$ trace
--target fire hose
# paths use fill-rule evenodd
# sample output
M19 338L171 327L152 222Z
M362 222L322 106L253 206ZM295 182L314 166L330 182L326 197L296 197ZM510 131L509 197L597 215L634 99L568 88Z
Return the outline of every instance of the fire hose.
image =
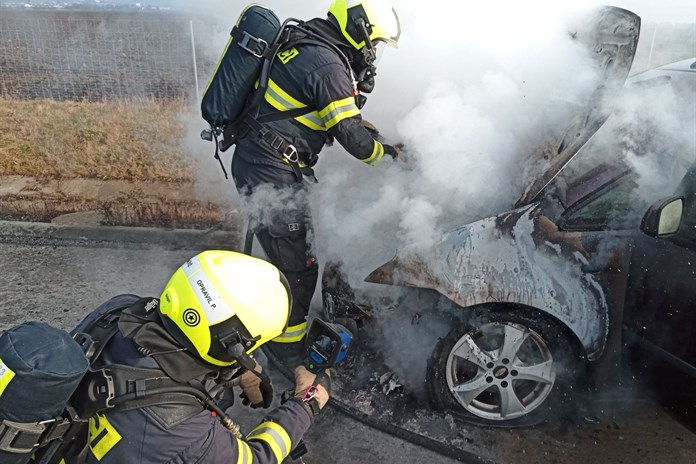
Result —
M337 411L370 427L385 433L457 461L469 464L497 464L496 462L471 452L454 447L387 422L370 416L355 408L331 396L327 404ZM277 357L262 347L265 355L275 368L287 379L293 383L294 375Z

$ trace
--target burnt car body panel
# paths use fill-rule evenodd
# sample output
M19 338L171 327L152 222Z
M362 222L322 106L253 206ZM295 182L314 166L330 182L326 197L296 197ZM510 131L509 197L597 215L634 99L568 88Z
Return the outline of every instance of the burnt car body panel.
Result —
M602 287L594 277L583 270L589 263L577 245L579 237L577 233L563 233L558 231L550 220L540 214L539 204L522 208L464 226L445 234L440 242L423 254L419 244L400 250L395 259L372 273L366 280L372 282L435 289L463 308L489 303L509 303L541 308L568 326L582 343L590 360L601 354L608 334L607 316L608 306ZM586 312L586 307L597 308Z
M541 175L535 177L526 187L514 206L518 207L536 201L544 189L604 123L611 113L612 104L628 76L638 44L640 29L640 18L632 12L614 7L603 7L597 9L578 31L572 33L591 53L597 69L600 74L600 81L593 94L586 101L586 105L578 109L559 139L542 144L538 152L530 154L530 162L544 162L545 166Z

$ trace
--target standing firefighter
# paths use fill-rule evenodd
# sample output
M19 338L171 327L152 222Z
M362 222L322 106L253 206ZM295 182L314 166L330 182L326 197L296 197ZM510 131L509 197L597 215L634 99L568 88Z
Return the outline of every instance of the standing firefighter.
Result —
M328 400L328 386L312 386L316 376L302 367L295 369L296 395L271 412L244 438L224 411L211 402L211 391L224 391L235 383L241 386L244 403L256 407L270 407L273 391L269 378L248 353L285 331L291 302L287 281L275 266L259 259L228 251L205 251L188 261L172 276L159 299L120 295L109 300L88 316L73 333L75 338L96 341L86 352L92 355L91 368L70 401L81 417L90 416L88 429L64 454L65 462L110 463L279 463L290 453L313 422L314 416Z
M335 139L354 157L370 165L379 162L386 154L396 159L399 150L377 140L376 131L367 129L359 111L366 99L360 92L371 93L375 83L375 62L379 48L385 44L396 46L400 33L399 20L392 6L383 0L336 0L330 5L327 19L316 18L301 24L312 40L296 40L277 54L269 75L268 86L258 110L258 117L253 121L246 120L247 130L238 137L232 164L232 173L238 191L253 207L251 227L269 260L287 276L294 298L288 330L266 346L288 366L298 365L306 330L306 318L318 278L318 265L311 246L313 230L308 198L308 180L316 183L313 168L324 145ZM282 112L289 112L295 116L282 119Z

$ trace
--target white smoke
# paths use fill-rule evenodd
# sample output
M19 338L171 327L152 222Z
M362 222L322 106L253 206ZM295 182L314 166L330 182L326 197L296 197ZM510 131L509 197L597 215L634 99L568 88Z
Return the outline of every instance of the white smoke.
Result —
M387 49L379 62L377 82L362 115L376 125L387 139L406 144L402 159L396 162L387 159L372 168L351 157L339 145L323 149L316 170L320 183L312 187L312 205L316 232L315 249L321 263L342 261L352 287L370 287L362 282L368 273L391 258L399 247L416 242L433 244L444 230L509 209L532 173L525 157L587 98L598 83L587 51L571 37L585 8L601 4L597 1L552 2L544 1L480 3L441 1L392 0L401 20L402 34L398 49ZM422 326L410 325L410 317L404 317L405 328L390 320L388 313L385 351L402 376L413 370L408 367L413 360L413 340L434 340L436 336L422 334ZM209 13L210 55L215 62L228 39L228 32L247 2L210 2L203 2L198 14ZM290 16L305 19L324 16L329 1L284 2L276 0L266 2L282 19ZM626 115L639 114L649 120L666 115L671 130L680 126L669 118L670 98L664 98L664 104L652 111L634 99L622 103ZM644 24L655 8L641 0L614 3L642 15ZM639 171L647 183L654 166L647 166ZM641 142L627 139L624 145L630 158L630 147ZM229 182L229 195L237 201L233 184ZM206 160L207 169L218 169L214 162Z
M319 257L343 261L355 286L371 269L389 259L400 245L417 241L435 240L447 227L466 223L510 206L521 192L526 177L524 158L540 142L549 125L561 119L597 85L587 52L568 34L573 31L568 10L542 4L506 5L503 12L498 5L470 7L465 4L451 4L437 8L425 8L421 2L395 2L403 26L399 48L386 50L378 68L377 85L362 115L378 126L387 139L405 143L404 163L387 160L372 169L350 159L339 146L323 152L317 172L319 179L316 220Z
M449 2L432 2L426 5L414 0L393 0L403 28L398 49L387 49L379 64L377 86L362 114L377 126L387 139L405 143L404 162L391 163L388 159L376 167L368 167L350 157L339 145L323 150L316 171L321 184L313 188L313 209L317 235L316 250L321 262L336 260L345 262L353 284L358 284L370 270L389 259L400 245L417 240L435 240L444 229L479 218L513 204L530 174L524 160L553 124L561 120L592 91L596 83L586 51L570 37L578 12L600 2L506 2L487 5ZM228 38L230 29L248 2L201 2L195 13L206 18L203 39L199 30L196 39L209 42L210 60L216 61ZM291 3L274 0L264 2L282 19L324 17L329 2L317 0ZM219 169L210 159L205 159L206 180L219 175ZM196 144L202 158L212 157L211 145ZM230 181L228 190L236 208L236 194ZM229 170L229 155L222 155Z

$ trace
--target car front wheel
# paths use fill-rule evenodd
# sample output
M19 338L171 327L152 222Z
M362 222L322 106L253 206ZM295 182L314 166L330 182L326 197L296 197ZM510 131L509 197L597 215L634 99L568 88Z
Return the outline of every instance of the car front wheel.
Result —
M431 399L437 408L463 414L462 418L478 424L505 426L532 425L554 416L559 416L566 412L564 406L572 404L580 382L579 369L580 363L564 330L540 316L527 316L511 311L503 311L474 315L464 327L455 328L437 344L428 367L428 387Z

